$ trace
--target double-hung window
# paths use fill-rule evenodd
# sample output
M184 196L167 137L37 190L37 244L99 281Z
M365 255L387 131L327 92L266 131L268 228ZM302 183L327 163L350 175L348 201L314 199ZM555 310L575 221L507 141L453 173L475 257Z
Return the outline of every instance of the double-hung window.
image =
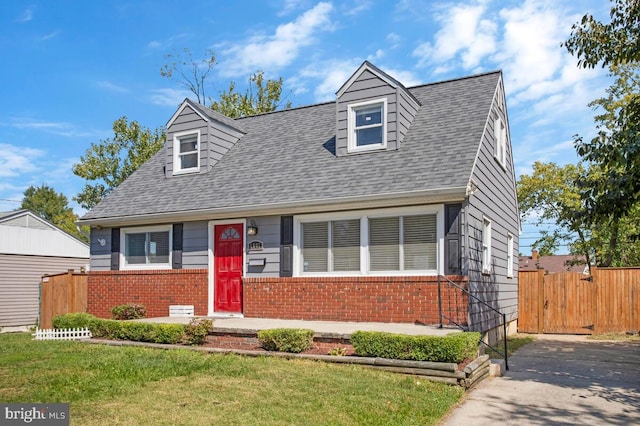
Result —
M346 220L307 222L301 224L302 242L301 252L302 260L302 272L360 271L360 219L354 219Z
M506 169L506 153L507 149L506 138L506 128L504 123L501 118L497 118L494 123L494 136L496 145L495 148L495 157L502 167Z
M165 227L141 228L130 228L121 230L121 246L124 247L123 253L124 261L124 265L126 269L153 268L171 268L170 258L171 252L171 226L163 226Z
M514 236L509 233L507 239L507 277L512 278L514 274L513 272L514 270Z
M349 105L348 110L349 135L348 136L348 148L349 152L355 152L381 149L386 148L387 143L386 130L386 99L385 99Z
M175 134L173 144L174 166L173 173L186 173L199 171L199 163L200 131L195 132L187 132Z
M483 218L482 237L482 272L486 274L491 273L491 254L492 248L491 221L487 218Z
M302 216L295 219L299 224L296 238L298 250L296 271L300 274L344 273L351 274L380 274L404 272L423 273L438 270L439 248L443 230L439 227L437 210L430 212L421 212L417 209L391 209L354 212L343 215L338 213L325 215Z

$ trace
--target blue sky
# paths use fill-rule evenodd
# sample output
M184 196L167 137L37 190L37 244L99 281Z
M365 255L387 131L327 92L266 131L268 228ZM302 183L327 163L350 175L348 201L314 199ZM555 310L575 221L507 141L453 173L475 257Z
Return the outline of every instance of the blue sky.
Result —
M325 2L300 0L268 1L199 1L179 2L162 0L138 1L0 1L0 52L2 56L0 115L0 211L16 209L27 186L46 183L70 199L82 189L83 181L72 174L71 167L92 143L112 136L111 123L122 115L152 129L166 124L181 100L190 95L175 82L160 75L166 54L188 47L199 58L210 47L217 58L207 90L214 98L234 80L241 90L249 74L262 69L269 78L284 78L284 95L296 106L334 99L337 90L365 59L370 61L408 86L437 81L498 69L503 69L517 177L530 171L533 161L576 162L571 136L577 133L588 136L594 133L593 114L586 103L603 94L610 81L603 70L578 70L576 62L559 44L569 36L571 26L587 11L606 20L610 4L602 0L563 1L551 0L503 1L482 0L440 1L425 0ZM527 253L538 231L525 225L519 251ZM83 212L72 202L77 214Z

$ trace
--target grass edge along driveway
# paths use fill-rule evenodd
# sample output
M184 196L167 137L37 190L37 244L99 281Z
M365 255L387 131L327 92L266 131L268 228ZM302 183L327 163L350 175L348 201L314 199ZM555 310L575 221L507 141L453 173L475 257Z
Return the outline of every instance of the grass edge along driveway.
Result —
M413 377L372 370L357 366L332 364L303 360L287 360L268 357L243 357L235 355L207 354L184 350L169 351L137 347L116 347L65 341L33 341L30 334L0 334L0 402L69 402L71 424L93 425L112 424L196 425L200 424L335 425L379 425L436 424L462 396L462 389Z

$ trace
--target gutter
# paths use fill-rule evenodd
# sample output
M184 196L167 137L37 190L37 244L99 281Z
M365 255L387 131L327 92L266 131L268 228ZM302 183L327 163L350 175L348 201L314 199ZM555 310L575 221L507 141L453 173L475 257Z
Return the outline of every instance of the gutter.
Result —
M351 196L338 198L309 200L292 202L250 205L155 213L127 215L98 218L80 219L77 223L81 225L98 226L123 226L165 223L179 221L188 221L226 219L255 216L281 215L311 213L318 211L317 207L322 207L325 212L404 206L420 204L429 204L464 201L467 196L467 186L457 187L360 196Z

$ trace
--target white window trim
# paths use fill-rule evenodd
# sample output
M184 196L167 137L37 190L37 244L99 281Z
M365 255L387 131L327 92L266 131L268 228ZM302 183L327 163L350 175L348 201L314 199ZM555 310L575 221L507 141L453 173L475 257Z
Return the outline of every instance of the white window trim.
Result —
M494 157L503 169L506 170L507 145L506 142L506 126L501 118L496 118L494 122L494 128L495 150Z
M511 233L507 233L507 278L513 278L514 264L514 256L513 252L514 246L514 237Z
M377 209L331 213L311 214L294 216L294 243L293 276L298 277L354 276L403 276L438 275L439 271L444 271L444 204L439 205L417 206L402 208ZM377 271L369 271L369 252L368 248L369 230L369 219L399 216L412 216L422 214L436 214L436 242L437 250L436 269L424 270ZM305 273L302 266L301 257L301 229L302 223L309 222L339 220L357 219L360 218L360 271L319 272Z
M200 129L194 131L193 130L180 132L173 134L173 175L185 174L197 172L200 170L200 158L201 136ZM195 135L193 134L197 135L197 166L185 169L180 169L180 145L179 141L181 137Z
M163 225L161 226L131 227L127 228L121 228L120 233L120 270L153 270L172 269L173 247L173 238L172 225ZM131 233L165 232L163 231L168 231L169 235L169 263L137 264L132 264L130 265L126 263L126 234Z
M348 105L347 114L348 112L348 153L354 153L365 152L386 149L387 147L387 98L381 98L369 101L356 103ZM377 104L382 104L382 115L381 119L382 131L382 143L373 145L361 146L357 146L357 142L355 120L355 110Z
M244 278L247 274L247 240L246 231L247 227L246 223L246 219L232 219L228 220L214 220L208 221L208 312L207 316L222 315L214 310L215 304L215 293L214 289L215 285L215 272L214 268L215 252L215 240L214 229L216 225L242 224L243 230L242 238L243 240L243 251L242 258L243 268L242 277ZM243 317L243 314L230 314L222 316Z
M482 274L491 274L492 248L492 221L485 216L483 216L482 227L482 249L481 253L482 257ZM486 255L485 252L485 247L486 249Z

